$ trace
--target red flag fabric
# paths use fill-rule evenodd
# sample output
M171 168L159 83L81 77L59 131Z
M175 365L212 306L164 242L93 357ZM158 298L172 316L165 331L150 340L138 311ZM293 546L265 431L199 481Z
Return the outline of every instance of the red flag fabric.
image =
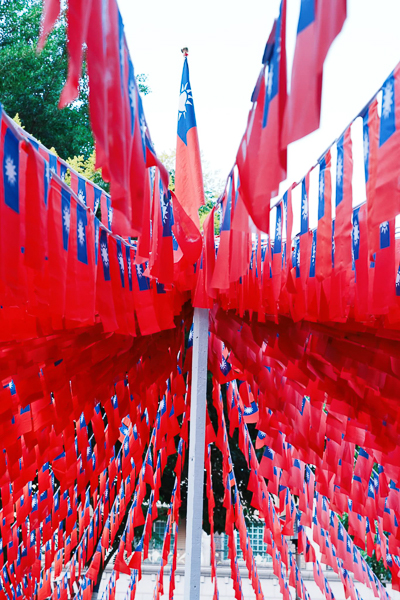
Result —
M297 30L296 45L292 68L291 86L285 113L284 132L283 142L285 146L307 135L319 127L321 106L322 74L317 68L318 51L316 47L318 30L317 13L319 6L318 0L302 0Z
M77 0L69 0L68 7L68 22L67 47L69 58L67 79L60 97L59 107L63 108L78 97L79 83L82 73L83 45L86 40L91 9L91 0L84 2ZM45 15L46 20L55 14L54 6L47 7ZM48 28L50 24L45 23Z
M286 148L281 149L281 138L287 94L286 87L286 0L281 1L280 14L273 32L267 44L264 60L268 63L268 71L262 70L258 80L254 96L255 104L250 114L246 133L243 139L237 156L242 196L248 211L256 226L262 231L268 233L269 229L269 216L270 198L277 193L279 184L286 176ZM265 83L264 76L268 76Z
M394 158L400 150L400 66L398 65L382 86L382 105L379 134L378 160L376 181L375 198L373 204L368 206L368 220L369 228L374 228L376 232L381 223L391 219L400 213L400 189L398 185L397 164Z

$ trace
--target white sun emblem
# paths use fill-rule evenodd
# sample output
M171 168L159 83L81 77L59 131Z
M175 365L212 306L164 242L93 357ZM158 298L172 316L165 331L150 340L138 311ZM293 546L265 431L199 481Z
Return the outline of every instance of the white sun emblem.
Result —
M142 138L144 140L146 135L147 127L146 121L144 115L142 114L140 118L140 126Z
M324 194L324 190L325 186L324 176L323 171L320 175L319 182L319 192L320 198L323 198Z
M190 101L193 100L192 93L191 89L188 87L190 82L185 82L187 83L182 86L179 98L178 117L178 122L183 114L185 119L187 110L185 106L194 104Z
M10 185L14 185L16 182L17 176L16 167L13 160L10 156L8 156L5 161L5 170L8 182Z
M77 230L77 234L80 245L83 245L85 241L85 229L82 220L79 220Z
M313 241L312 248L312 254L311 256L312 264L315 264L316 252L316 245L315 241Z
M108 220L110 225L112 224L113 216L113 210L112 206L109 206L108 211Z
M337 165L337 171L336 176L337 184L340 185L342 181L343 173L343 160L341 155L338 156Z
M162 195L161 203L162 215L162 219L163 223L166 223L168 218L168 214L169 200L163 196Z
M357 246L359 242L360 236L359 226L358 221L355 221L353 227L353 241L355 246Z
M389 117L390 114L392 109L393 99L393 91L392 84L389 80L385 86L384 90L383 91L382 114L385 119Z
M221 370L224 371L227 367L227 363L224 357L222 357L220 365Z
M120 48L120 59L122 67L124 68L125 58L124 48L124 44L123 39L121 39Z
M48 182L50 178L50 169L49 164L46 160L45 162L45 177ZM54 168L53 171L54 173Z
M380 224L380 230L381 234L386 234L388 230L389 226L389 225L388 221L386 221Z
M130 258L127 258L127 265L128 275L130 279L131 277L131 262Z
M105 266L108 266L109 262L108 251L107 247L105 243L102 243L100 249L103 262Z
M85 200L83 191L81 190L79 190L78 194L78 198L82 204L85 204Z
M276 225L276 237L279 241L281 238L281 219L279 218Z
M268 74L267 85L267 93L269 97L271 96L272 92L273 83L273 79L274 73L273 64L271 64L269 68Z
M396 277L396 287L399 287L400 285L400 270L398 270Z
M308 208L307 204L308 204L307 200L307 196L305 193L303 197L302 208L302 218L303 220L307 219L308 213Z
M138 278L142 278L143 276L141 265L136 265L136 270Z
M247 415L252 413L252 408L250 407L245 407L244 412L244 414L248 414Z
M63 220L64 228L69 234L70 228L70 211L68 207L66 205L63 210Z
M363 141L363 145L364 163L366 163L367 162L369 154L369 137L367 131L365 131Z
M122 252L118 253L118 260L120 267L122 273L124 273L124 262Z
M135 112L136 108L136 89L135 84L133 80L131 80L129 84L129 97L130 99L131 107Z
M298 247L296 255L296 264L299 268L300 264L300 247Z

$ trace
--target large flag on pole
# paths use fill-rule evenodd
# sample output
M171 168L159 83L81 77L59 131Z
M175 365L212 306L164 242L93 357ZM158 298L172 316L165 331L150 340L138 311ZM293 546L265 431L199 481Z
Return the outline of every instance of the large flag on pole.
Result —
M198 228L199 226L198 210L204 203L204 193L200 154L193 98L189 77L189 70L187 56L188 54L187 49L183 49L184 57L184 61L179 100L177 136L176 164L175 181L175 192L181 205Z

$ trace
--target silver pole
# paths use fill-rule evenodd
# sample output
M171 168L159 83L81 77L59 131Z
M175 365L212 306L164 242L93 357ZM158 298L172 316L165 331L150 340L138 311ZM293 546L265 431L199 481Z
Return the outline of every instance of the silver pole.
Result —
M207 375L208 335L209 309L194 308L194 315L191 399L190 424L189 461L188 476L188 491L186 533L186 549L184 595L184 600L200 600L202 522L203 510L204 462L206 407Z

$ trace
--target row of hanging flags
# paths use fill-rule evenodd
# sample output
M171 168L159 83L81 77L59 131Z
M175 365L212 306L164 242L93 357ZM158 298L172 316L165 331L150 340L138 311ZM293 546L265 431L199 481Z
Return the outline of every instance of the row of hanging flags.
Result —
M219 421L216 429L207 417L205 460L208 515L213 532L214 497L211 447L222 453L226 530L235 598L244 598L236 546L235 529L256 598L264 598L230 452L230 438L238 428L240 449L247 460L252 503L265 523L264 539L283 598L291 598L291 590L306 600L310 597L286 539L298 530L298 550L312 563L316 582L327 600L335 598L320 564L330 565L342 582L346 598L360 599L353 579L367 585L380 600L387 600L389 594L371 571L359 550L381 557L391 573L393 589L400 589L400 490L398 397L400 374L398 344L400 278L395 218L398 213L399 66L382 86L381 112L376 95L362 112L366 193L366 202L354 209L352 194L352 130L348 128L335 143L336 154L329 149L318 162L318 227L310 231L310 174L289 189L271 212L270 203L286 174L286 146L319 126L324 58L346 19L346 1L302 0L289 96L286 90L286 0L282 0L280 12L267 43L246 130L221 201L221 233L214 236L214 209L199 232L198 213L203 194L196 121L186 56L180 90L175 195L168 190L168 174L154 153L116 0L68 0L68 78L59 103L64 106L77 97L84 43L90 82L90 111L98 164L110 186L110 196L78 174L22 130L2 111L0 155L0 307L1 433L4 451L0 454L1 598L89 598L114 542L119 546L103 599L114 598L119 572L130 576L128 598L134 598L157 514L162 474L169 455L176 455L175 482L166 522L161 562L153 596L158 599L164 594L164 568L172 552L168 593L174 595L181 480L188 439L191 345L190 327L194 306L211 308L208 365L213 377L213 404ZM60 0L45 0L41 47L60 12ZM301 191L301 229L296 236L292 198L298 186ZM210 543L214 598L218 598L215 544ZM255 423L258 434L254 449L247 423ZM348 513L348 533L337 516ZM226 412L223 408L221 386L226 386ZM69 168L71 187L64 182Z

